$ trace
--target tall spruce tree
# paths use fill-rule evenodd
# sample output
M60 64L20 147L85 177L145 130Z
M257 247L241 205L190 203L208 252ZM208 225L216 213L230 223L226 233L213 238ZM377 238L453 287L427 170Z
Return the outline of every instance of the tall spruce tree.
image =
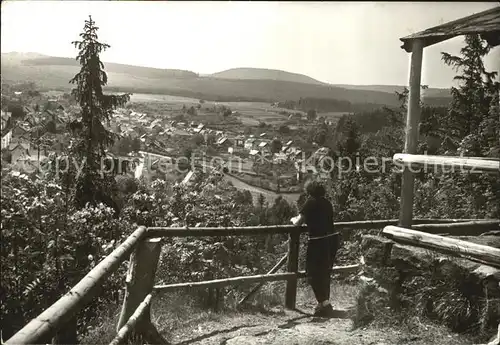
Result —
M491 131L491 126L498 127L498 117L494 117L494 111L490 107L499 93L499 83L495 81L498 72L490 72L486 71L483 60L492 48L477 35L466 35L465 40L466 46L460 50L461 56L454 56L447 53L442 53L442 60L448 65L453 67L459 74L453 78L460 83L457 87L452 87L451 91L453 99L450 105L446 126L448 130L449 138L464 154L471 156L479 156L488 155L491 150L490 144L499 141L495 136L499 134L496 130Z
M74 199L77 207L83 207L88 203L94 204L102 202L110 206L114 206L112 195L114 180L110 174L106 174L101 167L101 162L104 162L107 147L111 146L116 139L114 134L106 129L103 123L110 120L114 109L125 104L130 98L130 94L116 95L107 95L103 94L103 88L107 83L107 76L104 70L104 66L99 57L102 52L111 46L100 42L97 35L98 28L90 16L85 22L84 31L80 34L81 40L71 42L79 51L76 60L80 62L81 70L69 82L77 85L71 93L79 104L81 109L78 119L71 124L74 136L70 148L72 157L78 159L80 164L85 163L80 175L76 177L76 184Z

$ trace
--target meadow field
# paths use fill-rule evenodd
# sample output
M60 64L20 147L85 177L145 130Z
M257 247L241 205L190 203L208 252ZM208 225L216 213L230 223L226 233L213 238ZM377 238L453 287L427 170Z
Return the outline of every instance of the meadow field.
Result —
M261 102L226 102L204 101L201 108L198 112L199 115L203 115L206 108L216 106L225 106L236 112L243 125L248 126L258 126L260 121L277 126L285 122L288 118L288 114L280 114L280 112L291 112L290 110L282 108L274 107L269 103ZM163 110L180 111L184 105L188 108L200 104L200 99L185 97L157 94L152 94L136 93L131 96L130 102L133 104L142 103L146 103L152 106L157 106ZM297 112L304 113L299 111L292 111Z

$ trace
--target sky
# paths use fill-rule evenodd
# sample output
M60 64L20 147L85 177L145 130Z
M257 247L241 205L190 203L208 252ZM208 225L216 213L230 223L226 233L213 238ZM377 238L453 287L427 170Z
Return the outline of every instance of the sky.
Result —
M367 84L408 85L410 55L400 48L400 38L421 30L498 6L498 2L268 2L220 2L114 1L35 1L6 0L1 3L1 52L35 52L51 56L74 57L78 52L70 43L78 39L86 18L91 14L99 29L99 39L112 47L100 56L103 61L151 67L189 70L201 74L213 73L232 68L243 67L278 69L307 75L321 81L337 84ZM458 54L463 44L463 38L459 37L425 48L421 83L434 87L450 87L455 72L441 62L441 51ZM500 67L500 47L495 47L486 59L487 68L499 71Z

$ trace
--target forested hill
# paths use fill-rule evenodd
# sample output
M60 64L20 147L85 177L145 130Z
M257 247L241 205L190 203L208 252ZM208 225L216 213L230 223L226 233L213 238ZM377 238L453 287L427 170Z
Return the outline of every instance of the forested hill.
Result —
M322 83L308 76L280 71L252 69L237 69L219 73L209 76L200 76L196 73L189 71L152 68L104 62L104 66L108 76L108 84L107 89L111 91L176 95L218 101L257 101L272 102L292 100L297 100L303 97L311 97L344 101L352 103L371 103L379 105L397 106L399 102L394 92L378 91L355 86L348 88ZM14 83L28 81L34 81L42 89L54 89L66 91L72 87L68 82L79 70L79 66L75 58L52 57L34 53L14 53L2 53L1 66L2 81ZM436 100L440 102L438 98L428 98L429 102Z
M9 72L8 66L20 66L24 67L29 71L30 67L61 66L66 66L70 68L80 69L80 64L76 59L63 57L56 57L48 56L36 53L21 53L14 52L10 53L2 53L2 73L5 66ZM188 78L199 77L196 73L190 71L173 69L165 69L146 67L108 62L104 62L106 71L112 73L120 73L132 75L136 75L138 77L161 78Z
M211 77L223 79L248 79L288 81L291 82L311 84L318 85L328 85L324 83L305 75L280 70L256 68L235 68L215 73L210 75Z
M308 111L313 109L319 112L349 112L356 113L374 110L380 108L380 104L366 102L354 103L344 100L309 97L304 97L297 100L288 100L284 102L280 102L277 104L281 107L293 110L297 110ZM437 107L447 106L450 101L450 99L446 97L423 97L423 103L429 106L439 106Z

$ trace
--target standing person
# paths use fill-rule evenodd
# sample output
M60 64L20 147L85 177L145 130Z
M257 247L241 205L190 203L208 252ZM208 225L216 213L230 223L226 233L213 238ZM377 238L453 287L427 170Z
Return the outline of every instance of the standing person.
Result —
M315 309L314 315L324 317L333 316L333 309L330 303L330 274L337 251L340 245L340 234L334 231L334 223L333 206L325 197L326 192L324 186L319 181L311 181L305 184L305 188L308 198L300 210L299 215L291 219L292 223L295 225L306 223L308 228L308 240L306 262L306 270L308 281L311 286L318 303Z

